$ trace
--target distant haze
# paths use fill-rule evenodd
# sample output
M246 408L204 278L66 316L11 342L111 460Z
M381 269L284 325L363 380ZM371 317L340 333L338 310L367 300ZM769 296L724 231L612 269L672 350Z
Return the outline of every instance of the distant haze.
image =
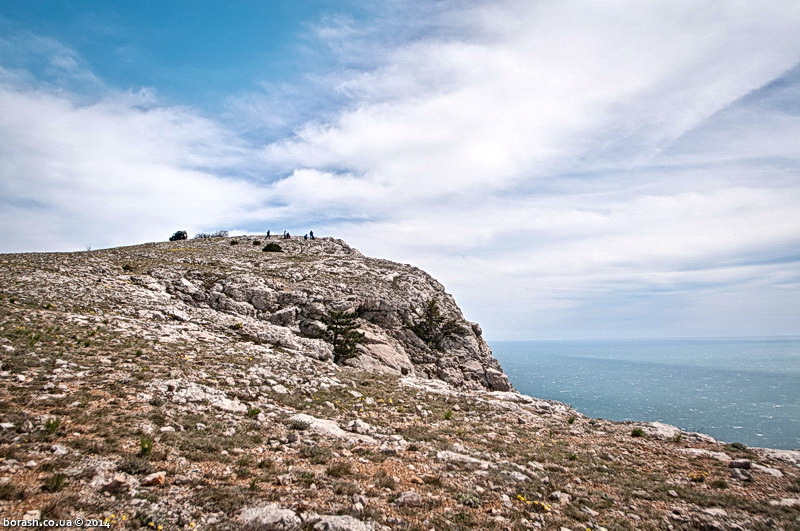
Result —
M471 0L363 2L349 1L164 3L6 0L0 6L0 252L82 250L166 239L174 230L307 233L344 238L364 253L420 266L445 284L470 318L493 339L541 338L759 336L800 335L800 31L800 2L684 1L622 2Z

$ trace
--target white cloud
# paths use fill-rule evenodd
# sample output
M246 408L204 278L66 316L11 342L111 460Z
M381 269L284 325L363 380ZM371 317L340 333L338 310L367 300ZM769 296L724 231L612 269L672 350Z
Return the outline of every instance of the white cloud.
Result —
M0 187L3 199L0 221L3 226L5 250L74 249L90 245L97 247L142 240L163 239L172 228L202 228L239 223L264 199L264 191L241 179L220 177L228 167L237 165L244 154L218 125L183 109L152 107L149 96L117 95L94 104L82 106L65 97L32 87L27 90L4 87L0 89Z
M7 249L71 248L162 238L172 229L252 228L262 222L276 230L304 227L343 237L367 253L419 265L441 279L492 337L796 333L800 318L800 283L795 273L800 232L800 123L800 75L800 6L794 2L755 4L724 2L499 2L399 2L369 27L341 18L311 28L340 62L295 90L283 86L268 94L241 94L229 99L231 129L188 108L162 107L153 92L122 94L108 90L87 104L72 91L41 84L34 73L15 68L0 72L0 216ZM278 132L323 106L319 118L301 123L292 134L254 150L234 130ZM52 45L50 66L75 77L92 78L80 56ZM407 21L415 6L425 10L416 23Z
M336 212L360 212L371 221L333 227L367 251L428 267L465 300L469 314L487 323L490 335L525 335L541 321L575 334L583 317L598 307L619 304L615 312L641 325L649 319L623 309L630 293L651 300L670 300L663 292L678 293L688 308L711 298L705 290L731 290L712 280L725 264L784 258L800 241L797 110L800 103L794 98L794 115L776 107L767 112L740 99L779 77L800 61L800 9L792 3L761 5L680 3L493 2L447 12L448 32L434 33L393 50L383 66L333 84L353 98L351 106L329 121L308 123L291 138L268 145L263 154L269 164L324 176L325 207ZM741 300L740 314L764 325L756 310L779 289L771 282L756 288L746 282L766 273L758 267L728 281L752 288ZM672 319L660 332L667 335L702 333L682 319ZM763 163L761 159L776 156L793 158L788 168ZM655 316L646 326L658 334ZM508 326L511 313L524 316ZM296 172L284 184L300 182Z

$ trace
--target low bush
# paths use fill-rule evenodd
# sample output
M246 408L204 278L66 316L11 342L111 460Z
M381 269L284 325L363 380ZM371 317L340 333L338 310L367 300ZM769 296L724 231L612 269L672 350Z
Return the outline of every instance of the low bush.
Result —
M327 475L332 477L339 478L345 477L353 474L352 466L349 462L343 461L337 461L327 467L326 472Z
M129 456L122 461L118 466L118 470L131 475L145 475L153 472L153 468L149 461L141 457L133 456Z
M263 253L264 252L283 252L279 244L270 242L267 245L262 248Z

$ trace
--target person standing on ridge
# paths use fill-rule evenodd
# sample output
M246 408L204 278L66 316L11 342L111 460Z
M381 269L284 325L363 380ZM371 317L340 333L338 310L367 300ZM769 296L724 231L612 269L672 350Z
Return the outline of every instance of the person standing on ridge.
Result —
M314 240L315 238L315 237L312 229L309 233L310 237L310 239Z
M266 238L269 239L270 239L270 232L269 228L266 232Z

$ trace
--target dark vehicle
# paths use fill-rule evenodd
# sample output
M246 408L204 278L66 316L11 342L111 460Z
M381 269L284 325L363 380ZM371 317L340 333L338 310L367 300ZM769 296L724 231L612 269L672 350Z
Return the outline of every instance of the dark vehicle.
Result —
M169 239L169 241L187 240L188 236L186 231L176 231Z

